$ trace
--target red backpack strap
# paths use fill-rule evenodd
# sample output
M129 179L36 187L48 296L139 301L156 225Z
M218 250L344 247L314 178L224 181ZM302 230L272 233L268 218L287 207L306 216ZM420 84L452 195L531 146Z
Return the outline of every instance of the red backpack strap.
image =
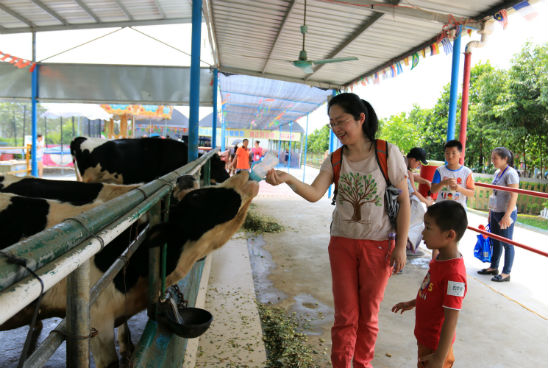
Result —
M377 139L375 142L375 153L377 162L385 179L387 186L391 185L388 174L388 163L387 165L388 157L388 143L384 140Z
M338 183L340 175L341 168L342 166L343 150L344 146L341 146L341 147L334 151L331 155L331 162L333 170L333 181L335 185L335 188L332 202L333 206L335 203L338 190Z

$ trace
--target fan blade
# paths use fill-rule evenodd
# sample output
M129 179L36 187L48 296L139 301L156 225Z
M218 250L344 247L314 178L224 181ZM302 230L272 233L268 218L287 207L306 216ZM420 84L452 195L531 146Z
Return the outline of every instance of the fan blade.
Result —
M309 74L313 73L312 62L307 60L294 60L296 61L292 61L292 64L297 67L304 71L305 73Z
M327 59L313 60L309 61L316 65L331 63L334 63L348 61L358 60L358 58L356 57L342 57L338 58Z

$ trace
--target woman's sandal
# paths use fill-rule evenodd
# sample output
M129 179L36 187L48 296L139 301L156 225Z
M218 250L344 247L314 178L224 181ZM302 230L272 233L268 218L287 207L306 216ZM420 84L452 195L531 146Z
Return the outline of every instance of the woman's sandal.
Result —
M483 275L498 275L499 272L498 269L492 269L487 268L477 271L478 274Z
M497 275L493 277L492 276L491 281L498 282L509 282L510 280L510 275L507 275L509 276L503 278L501 275Z

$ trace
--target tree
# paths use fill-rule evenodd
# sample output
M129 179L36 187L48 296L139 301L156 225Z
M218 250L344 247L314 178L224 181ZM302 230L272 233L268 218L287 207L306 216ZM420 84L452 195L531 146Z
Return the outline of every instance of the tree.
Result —
M308 152L321 153L325 152L329 147L329 141L330 129L328 123L320 129L315 130L313 133L308 136Z
M339 184L337 197L340 202L349 202L353 207L354 212L351 221L356 222L361 222L361 207L367 203L373 203L377 206L381 206L380 202L381 198L377 193L377 184L371 174L362 175L358 173L348 173L340 176L339 180Z
M532 164L541 167L545 164L548 153L548 43L541 46L534 46L527 42L521 51L512 59L512 65L508 73L508 89L497 109L499 116L503 119L508 130L516 130L522 134L519 145L513 149L520 152L525 168L527 168L527 160L530 159Z

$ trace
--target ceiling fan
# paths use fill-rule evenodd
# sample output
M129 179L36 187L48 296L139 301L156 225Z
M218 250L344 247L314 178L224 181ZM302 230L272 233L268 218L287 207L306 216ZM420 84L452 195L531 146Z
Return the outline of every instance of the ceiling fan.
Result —
M331 63L343 62L345 61L358 60L358 57L343 57L326 59L312 60L308 60L306 51L305 46L305 36L307 32L306 17L307 4L307 0L304 0L304 17L303 24L300 28L300 32L302 33L303 37L302 46L302 50L300 51L298 60L291 61L292 64L297 67L304 71L305 73L310 74L314 72L313 65L317 65Z

